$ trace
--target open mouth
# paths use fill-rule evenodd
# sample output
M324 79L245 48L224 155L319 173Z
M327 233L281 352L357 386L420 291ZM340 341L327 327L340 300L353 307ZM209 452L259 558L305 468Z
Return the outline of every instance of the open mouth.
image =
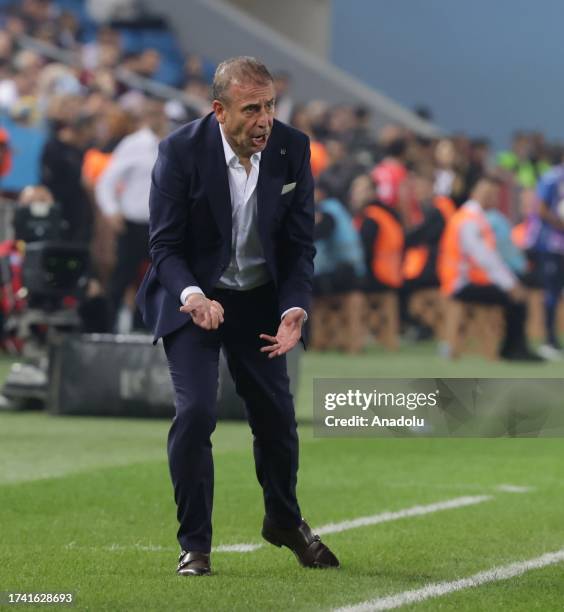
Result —
M263 134L263 135L252 137L252 141L254 146L263 146L266 144L267 138L267 134Z

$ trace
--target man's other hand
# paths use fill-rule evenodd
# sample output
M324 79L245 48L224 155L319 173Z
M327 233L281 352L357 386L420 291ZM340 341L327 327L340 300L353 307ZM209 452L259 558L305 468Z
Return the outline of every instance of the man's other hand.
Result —
M297 343L301 336L301 330L305 315L304 311L300 309L290 311L286 314L280 323L277 333L275 337L265 334L260 334L260 338L271 343L261 348L261 352L268 353L268 358L273 358L284 354L291 350Z
M200 293L195 293L188 296L184 305L180 307L180 311L191 315L193 322L200 327L206 330L216 330L224 320L224 310L220 303L214 300L210 300Z

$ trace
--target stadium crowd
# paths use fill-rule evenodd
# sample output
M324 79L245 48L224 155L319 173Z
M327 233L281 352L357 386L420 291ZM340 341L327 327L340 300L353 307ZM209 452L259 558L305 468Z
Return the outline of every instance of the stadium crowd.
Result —
M392 291L398 294L404 330L415 337L427 337L429 329L409 314L408 301L417 290L432 288L464 302L502 305L506 323L501 356L513 360L561 359L556 314L564 283L564 150L535 132L516 132L511 149L494 156L487 139L455 134L434 139L421 137L399 125L385 125L373 132L368 108L344 104L333 107L319 99L299 104L294 98L289 74L276 73L277 116L310 136L312 172L316 182L315 267L314 294L321 296L357 291L369 293ZM98 331L125 330L140 322L131 321L135 288L146 264L150 171L157 155L158 141L175 127L208 111L213 70L199 55L189 55L173 79L169 70L166 80L183 94L172 99L147 94L146 81L158 82L162 64L168 60L159 49L148 47L133 53L125 51L123 24L103 24L86 38L80 18L49 0L24 0L3 10L0 26L0 113L11 121L48 132L39 170L41 189L19 194L3 194L27 206L40 201L58 210L61 220L59 238L89 246L92 258L92 295L106 297L107 317L97 318ZM544 342L539 355L529 349L525 333L527 291L540 288L544 293ZM0 176L10 172L11 157L9 128L0 130ZM10 254L10 245L4 245L2 255ZM43 44L30 46L28 37ZM65 53L54 58L53 49ZM4 299L4 314L10 308Z

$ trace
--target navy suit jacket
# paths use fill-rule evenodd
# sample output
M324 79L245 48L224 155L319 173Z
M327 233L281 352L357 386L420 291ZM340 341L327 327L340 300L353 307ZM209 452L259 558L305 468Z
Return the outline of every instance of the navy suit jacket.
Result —
M189 322L189 315L179 312L181 291L188 286L197 285L207 294L215 287L231 260L232 214L227 169L219 125L214 114L210 114L175 131L160 143L158 157L153 170L150 197L150 224L149 247L152 264L145 275L137 295L137 302L146 325L152 330L155 341ZM290 307L298 306L308 311L310 305L314 250L313 243L314 209L309 143L307 136L297 130L275 120L267 145L261 156L257 194L257 214L259 235L268 269L276 289L280 314ZM295 188L282 195L283 186L295 182Z

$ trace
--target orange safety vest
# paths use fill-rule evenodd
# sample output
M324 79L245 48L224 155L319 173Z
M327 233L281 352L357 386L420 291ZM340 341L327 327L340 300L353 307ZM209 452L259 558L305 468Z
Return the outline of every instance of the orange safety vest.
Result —
M463 224L472 221L477 222L481 236L488 248L495 249L496 245L495 235L483 213L469 209L463 205L453 216L448 223L443 234L439 247L438 266L438 274L440 282L440 289L443 294L451 295L459 288L458 283L464 266L469 283L480 285L488 285L492 282L486 270L479 266L470 254L464 253L460 247L459 232Z
M371 264L371 270L374 277L381 283L394 288L402 286L402 275L401 271L404 242L404 235L402 226L393 214L380 206L368 205L363 212L364 216L375 221L379 229L373 248L373 258ZM356 219L356 226L360 225L362 219Z
M511 237L512 241L519 249L523 250L525 249L526 241L527 225L525 221L522 222L514 226L511 232Z
M83 159L82 172L83 176L91 186L95 185L101 175L107 167L111 158L111 153L105 153L97 149L93 148L86 151Z
M430 250L427 245L418 245L407 249L404 256L402 270L403 278L409 280L417 278L422 274L429 258ZM451 199L445 196L436 196L432 202L442 215L446 224L456 211L456 205Z

